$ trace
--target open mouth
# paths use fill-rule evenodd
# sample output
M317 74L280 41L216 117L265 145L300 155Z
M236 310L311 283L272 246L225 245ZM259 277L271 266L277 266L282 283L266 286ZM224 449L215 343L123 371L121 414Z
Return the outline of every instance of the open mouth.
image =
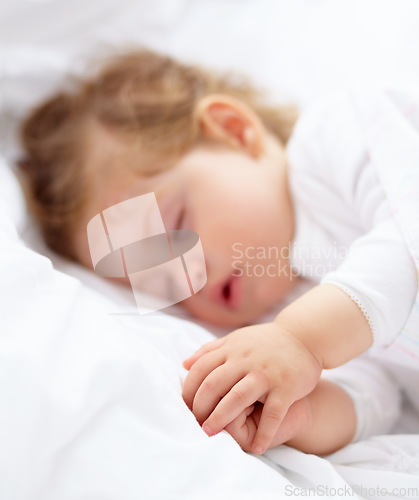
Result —
M236 275L232 275L225 281L214 286L211 292L211 297L213 301L222 306L231 309L237 309L240 305L242 292L241 291L241 278Z
M229 302L231 289L231 286L230 279L225 285L222 290L222 294L225 301L228 302Z

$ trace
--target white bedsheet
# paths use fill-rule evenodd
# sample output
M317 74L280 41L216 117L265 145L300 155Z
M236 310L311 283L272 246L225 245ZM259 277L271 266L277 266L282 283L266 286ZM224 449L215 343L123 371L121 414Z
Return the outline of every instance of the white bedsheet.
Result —
M284 446L268 451L263 458L244 453L225 432L208 439L181 399L182 360L212 335L182 318L163 315L137 316L129 290L112 285L52 255L45 257L38 252L45 251L27 217L19 188L5 161L0 161L0 500L119 500L197 498L256 499L285 498L377 498L387 493L386 498L419 498L419 434L380 436L349 446L325 459L305 454ZM4 157L15 158L14 122L35 102L61 82L66 68L80 63L73 55L88 50L90 42L138 41L216 66L230 68L233 60L274 89L294 94L302 104L362 73L369 77L403 75L419 82L419 60L411 58L419 44L416 34L418 4L407 0L402 10L399 2L341 2L342 10L333 2L253 0L193 0L147 1L119 0L32 1L8 0L0 4L0 130ZM378 23L382 34L363 54L363 46L372 23ZM203 55L202 48L216 27L213 51ZM324 16L330 8L337 22L332 27ZM277 45L277 60L265 49ZM307 56L305 33L314 49ZM400 428L417 430L417 421ZM380 22L374 18L375 9L380 6ZM220 13L228 30L220 30ZM356 31L355 41L346 37ZM358 11L349 7L357 3Z

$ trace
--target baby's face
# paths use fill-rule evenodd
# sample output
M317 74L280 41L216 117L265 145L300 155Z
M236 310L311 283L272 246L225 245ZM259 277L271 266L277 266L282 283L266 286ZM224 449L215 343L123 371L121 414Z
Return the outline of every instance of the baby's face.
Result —
M111 181L95 202L89 208L89 218L107 206L132 197L154 191L166 229L186 229L195 231L200 237L205 257L207 272L207 282L203 289L182 303L194 316L215 324L234 327L251 322L283 298L291 286L287 256L287 252L293 231L292 208L288 190L285 156L281 146L272 139L267 153L257 158L215 143L204 143L194 148L171 168L151 177L132 177L124 181ZM86 243L82 242L79 247L80 260L91 267Z

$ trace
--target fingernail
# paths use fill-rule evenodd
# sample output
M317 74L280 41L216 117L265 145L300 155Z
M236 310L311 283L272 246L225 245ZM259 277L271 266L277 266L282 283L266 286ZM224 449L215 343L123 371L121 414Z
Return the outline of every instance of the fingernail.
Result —
M207 425L203 425L202 429L203 429L205 433L209 436L212 436L214 433L211 428Z
M259 455L262 454L263 450L261 446L255 446L253 449L254 453Z

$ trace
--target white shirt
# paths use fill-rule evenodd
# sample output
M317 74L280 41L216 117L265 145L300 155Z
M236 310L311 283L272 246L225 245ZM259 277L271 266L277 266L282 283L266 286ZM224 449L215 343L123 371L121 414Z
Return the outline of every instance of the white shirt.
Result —
M370 158L360 130L358 119L348 94L340 94L318 104L301 117L288 145L290 187L295 211L296 231L291 250L291 263L293 271L317 283L331 283L341 288L356 302L368 320L373 333L375 346L383 346L391 343L404 326L414 303L417 290L417 277L415 265L398 224L392 214L391 207Z

